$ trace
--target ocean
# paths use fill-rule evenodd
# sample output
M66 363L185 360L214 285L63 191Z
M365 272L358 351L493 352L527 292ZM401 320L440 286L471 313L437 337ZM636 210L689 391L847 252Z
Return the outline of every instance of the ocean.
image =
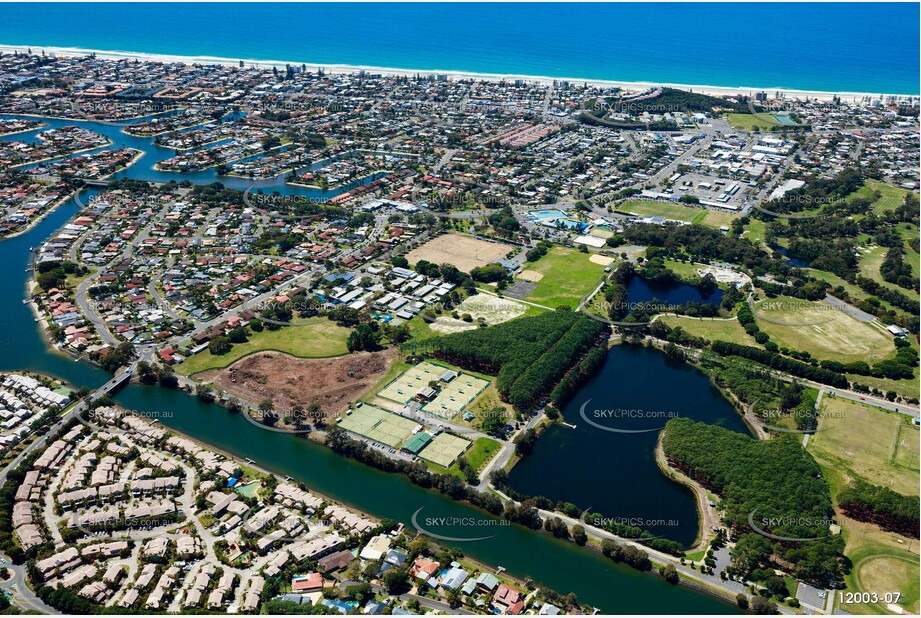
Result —
M340 4L237 3L39 4L0 4L0 44L50 46L181 55L377 66L425 71L436 70L722 86L906 94L919 94L919 5L915 3L762 3L470 4L466 3Z

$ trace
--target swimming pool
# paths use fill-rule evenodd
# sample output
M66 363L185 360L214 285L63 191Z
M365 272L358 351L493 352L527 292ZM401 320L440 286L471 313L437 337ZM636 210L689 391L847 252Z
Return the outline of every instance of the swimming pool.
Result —
M538 210L530 211L529 215L535 219L542 221L552 219L564 218L568 215L562 211L554 209L548 209L546 210Z

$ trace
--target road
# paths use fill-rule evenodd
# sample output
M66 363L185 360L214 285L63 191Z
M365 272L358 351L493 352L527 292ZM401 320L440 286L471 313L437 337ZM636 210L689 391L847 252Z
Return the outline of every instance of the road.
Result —
M47 605L33 593L26 583L25 565L14 565L9 562L8 558L4 556L5 564L0 564L0 568L7 568L12 574L11 578L0 583L0 587L11 599L15 606L25 611L37 612L42 614L61 615L59 611Z
M74 406L55 424L43 435L39 437L24 449L13 461L0 471L0 486L6 483L10 471L14 470L31 454L35 451L43 448L51 441L56 439L62 427L71 419L82 412L90 402L109 393L125 380L125 372L112 378L104 384L92 395L79 402ZM30 590L25 581L25 565L12 565L6 555L2 557L8 564L0 565L10 569L14 576L8 581L0 583L0 587L11 595L15 604L23 610L32 610L48 614L59 614L61 613L46 605ZM136 360L129 368L128 380L137 366Z

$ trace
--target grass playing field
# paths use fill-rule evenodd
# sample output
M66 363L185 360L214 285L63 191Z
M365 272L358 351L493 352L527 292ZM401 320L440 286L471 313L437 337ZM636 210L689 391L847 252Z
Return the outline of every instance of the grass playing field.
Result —
M676 203L645 200L627 200L618 209L619 211L644 216L654 216L659 215L669 219L691 223L701 215L706 215L707 211L701 208L686 206Z
M752 336L748 335L737 319L726 320L722 319L712 320L695 318L684 316L669 316L658 318L671 328L680 327L686 332L693 336L702 337L711 341L720 340L751 346L758 346Z
M899 593L898 605L912 614L919 613L919 597L921 597L918 546L917 542L880 530L877 526L839 517L844 523L846 544L844 553L852 562L851 572L844 575L845 591L875 593L881 597L884 592ZM881 600L880 603L836 604L836 608L852 614L865 615L893 613Z
M818 430L809 440L807 448L821 466L835 498L845 486L848 480L857 476L907 495L918 495L918 467L919 429L911 425L908 417L854 401L827 396L823 398ZM897 592L901 594L898 605L916 614L919 608L919 559L917 542L883 530L873 524L858 522L838 514L834 518L842 524L846 544L844 553L854 563L851 571L845 575L846 592ZM886 614L885 603L836 605L841 610L854 614Z
M774 126L779 126L782 124L766 113L757 115L746 113L732 113L728 115L728 121L733 127L741 130L750 131L757 127L761 130L768 130Z
M251 334L247 342L234 345L229 353L218 356L213 355L207 349L187 359L176 367L177 372L188 375L208 370L227 367L237 360L253 353L268 350L275 350L303 358L319 358L343 355L348 353L346 341L350 331L323 317L301 319L294 325L283 327L275 331L266 330Z
M500 449L500 443L489 438L480 437L475 440L473 447L464 455L468 462L474 470L479 471L485 464L489 462Z
M822 465L833 468L842 475L840 483L857 476L877 485L883 485L905 495L919 495L918 471L919 429L910 424L910 417L894 412L890 412L859 402L826 395L822 401L818 430L810 439L808 449Z
M582 297L590 292L601 282L605 267L590 260L590 254L580 252L576 250L555 246L536 262L527 264L526 269L542 274L540 281L536 282L536 287L524 300L553 308L562 305L567 305L574 309L578 306Z
M781 296L776 298L756 302L754 306L757 325L779 345L806 352L821 360L836 360L842 362L861 360L871 363L888 357L895 349L890 335L880 328L860 321L824 302L810 302L799 299Z

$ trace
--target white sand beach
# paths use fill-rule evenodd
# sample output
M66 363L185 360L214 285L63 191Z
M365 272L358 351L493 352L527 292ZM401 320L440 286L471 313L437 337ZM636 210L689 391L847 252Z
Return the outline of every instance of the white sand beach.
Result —
M100 58L118 60L125 59L169 63L239 66L241 59L246 67L282 67L286 64L299 65L305 64L309 71L320 69L333 74L355 73L362 70L383 75L445 74L451 79L468 79L494 81L509 80L521 80L551 84L554 80L587 83L594 86L638 90L656 86L671 87L718 96L740 94L750 95L764 90L772 98L777 92L784 98L827 100L837 96L846 101L855 99L889 97L884 93L838 92L798 90L766 86L748 86L726 87L721 86L605 80L577 77L559 77L455 71L435 68L400 68L339 64L326 64L296 60L265 60L208 56L185 56L126 51L96 50L77 48L34 45L29 46L0 44L0 53L24 52L30 48L34 52L69 57L93 54ZM890 95L908 99L910 95Z

